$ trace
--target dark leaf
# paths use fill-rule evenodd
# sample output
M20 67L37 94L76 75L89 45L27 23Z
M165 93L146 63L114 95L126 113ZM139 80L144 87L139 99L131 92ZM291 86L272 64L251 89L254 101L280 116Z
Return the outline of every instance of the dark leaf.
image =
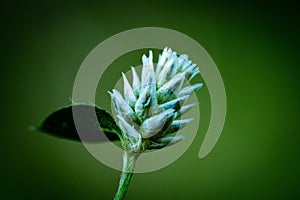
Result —
M93 106L91 105L79 104L77 105L69 106L56 111L47 117L42 124L38 129L38 130L57 136L65 138L79 141L90 142L99 142L108 141L107 138L112 141L115 140L119 140L119 135L121 135L121 131L110 114L105 110L99 107Z

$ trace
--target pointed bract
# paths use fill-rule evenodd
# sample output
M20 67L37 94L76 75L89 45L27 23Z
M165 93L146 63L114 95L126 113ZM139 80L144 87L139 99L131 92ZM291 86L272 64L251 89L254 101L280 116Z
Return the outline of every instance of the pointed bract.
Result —
M161 87L158 89L157 94L158 97L160 102L164 102L168 101L170 96L172 95L176 95L177 89L179 89L182 85L184 80L184 76L182 74L178 74L175 76L165 84Z
M179 142L180 141L184 139L184 136L180 135L176 135L174 136L167 136L163 137L158 140L159 143L165 144L165 146L170 146Z
M135 138L139 138L140 136L140 135L135 128L126 121L121 115L117 115L117 116L119 120L119 125L123 132L127 133L130 136Z
M158 75L160 72L167 59L168 54L167 50L168 52L168 48L166 47L165 47L160 57L159 58L157 65L156 71L156 75Z
M187 118L189 119L178 120L174 120L171 124L166 134L170 134L176 132L181 129L194 120L193 118Z
M131 141L127 146L130 146L130 149L138 149L140 148L141 140L141 136L132 125L129 124L121 115L117 115L117 116L119 120L119 125L122 131L123 131L123 135L124 139Z
M198 83L191 86L188 86L184 88L179 92L179 96L191 95L192 93L198 89L202 88L203 84L202 83Z
M181 69L182 72L186 70L192 63L191 61L187 60L186 59L186 63L185 61Z
M169 109L175 109L177 111L188 97L190 96L188 95L186 95L170 101L162 104L158 106L160 107L159 108L166 110Z
M147 86L142 90L140 95L139 96L139 97L136 102L135 107L135 112L140 120L144 119L143 118L143 115L145 111L145 109L149 106L150 106L151 99L150 94L150 87L149 85Z
M148 85L152 84L156 84L156 78L154 70L153 63L152 59L148 58L147 58L144 54L142 58L143 60L142 75L141 84L141 88L145 88ZM152 55L152 51L150 51L151 56Z
M135 105L136 101L136 96L134 94L133 90L130 85L125 75L123 74L125 73L122 73L124 85L124 97L126 101L129 105L131 107L133 107Z
M148 148L151 150L152 149L161 149L165 147L171 146L179 142L184 139L184 136L180 135L177 135L173 136L166 136L157 140L158 141L152 141L149 146Z
M197 103L193 103L191 104L185 105L181 107L180 112L180 113L177 117L181 116L191 109L193 107L199 104Z
M194 68L191 76L188 80L189 81L191 81L196 75L200 74L200 72L199 68L195 68L195 70Z
M161 131L165 124L167 120L168 119L174 115L174 109L169 109L157 115L145 120L142 124L140 128L141 133L143 138L147 138L157 134L157 133Z
M134 112L131 108L123 98L122 96L117 90L113 89L112 91L114 92L110 93L111 96L114 104L115 112L118 114L123 116L128 122L131 121L136 122L137 120L137 118Z
M132 68L131 66L133 80L132 84L132 88L135 95L136 96L140 95L139 94L140 88L140 80L136 71L133 66Z
M168 81L168 77L171 75L173 68L172 70L172 65L174 61L174 59L172 58L170 59L169 59L162 69L157 79L157 83L159 87L161 86Z

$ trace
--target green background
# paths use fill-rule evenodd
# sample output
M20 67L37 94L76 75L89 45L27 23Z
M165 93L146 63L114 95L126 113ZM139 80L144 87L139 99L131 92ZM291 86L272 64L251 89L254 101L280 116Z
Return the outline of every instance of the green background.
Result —
M270 3L215 1L200 2L172 1L101 2L73 1L13 1L2 5L1 48L1 148L1 179L0 196L5 199L111 199L116 189L120 172L103 165L91 156L82 144L53 137L42 133L29 131L29 127L38 125L44 117L58 108L69 104L76 73L87 54L100 42L113 35L131 28L151 26L170 28L188 35L200 43L213 58L221 73L226 87L228 108L226 122L221 138L209 156L201 160L197 156L209 121L210 111L210 102L206 86L197 94L201 104L201 124L196 140L184 155L171 165L161 170L145 174L135 174L127 199L218 199L222 200L247 199L300 199L299 185L300 152L299 143L299 60L299 22L298 6L291 2L279 3ZM99 91L96 96L98 104L109 108L109 98L106 91L110 89L120 76L120 72L140 63L139 51L123 56L113 63L99 83Z

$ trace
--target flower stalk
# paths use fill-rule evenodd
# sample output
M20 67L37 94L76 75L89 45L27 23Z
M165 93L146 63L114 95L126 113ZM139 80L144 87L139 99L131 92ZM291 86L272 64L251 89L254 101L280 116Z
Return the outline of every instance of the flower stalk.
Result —
M124 151L123 158L123 167L122 172L119 183L118 189L115 195L114 200L121 200L125 199L133 174L135 165L139 154L127 152L128 151Z

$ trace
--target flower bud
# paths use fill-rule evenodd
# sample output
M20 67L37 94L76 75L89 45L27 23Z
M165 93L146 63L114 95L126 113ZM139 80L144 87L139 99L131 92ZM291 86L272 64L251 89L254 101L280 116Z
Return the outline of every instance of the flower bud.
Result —
M162 138L157 140L158 141L151 141L148 147L149 150L154 149L161 149L165 147L170 146L184 139L185 138L181 135L176 135L174 136L166 136Z
M179 117L183 115L184 114L193 107L199 103L193 103L191 104L182 106L179 113L176 117Z
M170 101L162 104L158 106L160 107L159 108L166 110L169 109L175 109L176 111L180 109L181 105L185 102L183 101L186 101L189 96L190 95L186 95Z
M149 118L145 120L142 124L140 128L141 133L143 138L147 138L157 134L157 133L161 131L165 124L167 120L168 119L174 115L174 109L169 109L159 114Z
M174 120L171 124L166 134L170 134L176 132L181 129L194 120L193 118L187 118L189 119L178 120Z
M183 137L185 136L180 135L176 135L174 136L166 136L159 139L158 138L158 142L164 144L166 146L170 146L177 143L185 138Z
M135 95L134 94L133 90L130 85L125 75L123 74L125 73L122 73L124 85L124 97L126 101L129 105L131 107L133 107L135 105L136 101L137 100Z
M159 57L159 58L156 69L156 73L157 77L160 72L167 59L168 51L167 53L168 49L169 48L165 47L162 53Z
M204 83L198 83L191 86L188 86L184 88L179 92L179 96L191 95L192 93L198 89L202 88L203 84Z
M110 94L113 101L115 111L118 115L122 115L128 122L133 121L131 122L136 122L137 120L137 118L134 112L131 108L126 102L123 98L122 96L117 90L113 89L111 94L111 92L108 93Z
M184 76L181 74L177 74L170 80L158 89L157 94L159 102L165 103L164 102L168 101L171 95L176 94L177 89L180 89L182 87L184 79Z
M135 107L135 112L139 119L142 121L144 113L146 108L150 106L151 99L150 92L150 86L148 85L142 90L139 97L136 102Z
M119 125L123 132L127 133L130 136L135 138L139 138L140 136L140 135L134 127L135 126L130 125L121 115L117 115L117 116L119 120Z
M203 86L199 83L181 89L185 83L189 81L199 73L199 69L188 58L185 54L178 56L176 52L173 52L171 48L165 47L159 58L156 68L154 71L153 56L152 51L149 51L149 56L143 55L142 60L143 65L140 77L132 66L132 85L130 85L126 76L122 73L124 85L124 93L123 97L117 90L112 90L110 93L118 119L118 123L122 131L122 146L127 150L132 150L139 153L148 149L159 149L176 143L182 140L184 136L169 135L179 130L192 121L194 119L186 119L182 120L178 118L197 104L191 104L182 106L191 94L196 90ZM140 126L138 130L136 128Z
M200 73L200 72L199 68L195 68L194 67L193 72L191 76L188 80L189 81L191 81L196 75Z
M180 69L182 69L184 62L185 64L188 60L188 56L185 54L183 54L179 56L177 63L177 67L178 71L183 71Z
M185 61L181 69L182 72L186 70L192 63L192 61L188 60L186 60L186 63Z
M161 86L169 80L169 77L171 77L173 73L173 71L174 65L173 65L176 58L169 58L167 62L164 66L159 74L157 81L158 86Z
M133 148L135 149L139 147L141 142L141 136L136 130L134 127L135 126L130 125L121 115L117 115L117 116L119 120L119 125L122 131L123 131L123 135L124 139L126 139L130 141L131 148Z
M152 84L156 84L156 78L153 65L153 58L152 51L149 51L149 58L146 57L146 55L143 55L142 59L143 63L142 74L141 84L141 88L145 88L148 85Z
M132 84L132 88L135 95L136 96L140 95L139 94L140 88L140 80L138 75L137 74L136 69L135 71L134 67L131 67L133 80Z

